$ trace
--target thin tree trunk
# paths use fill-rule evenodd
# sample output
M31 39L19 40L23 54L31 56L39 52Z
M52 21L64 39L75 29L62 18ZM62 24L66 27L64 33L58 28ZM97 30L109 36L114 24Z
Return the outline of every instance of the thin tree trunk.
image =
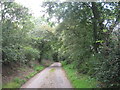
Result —
M98 52L97 47L98 49L97 45L96 40L97 42L97 21L98 17L97 12L97 8L95 2L92 2L92 9L91 7L93 14L94 18L93 16L93 31L94 43L94 49L96 53Z

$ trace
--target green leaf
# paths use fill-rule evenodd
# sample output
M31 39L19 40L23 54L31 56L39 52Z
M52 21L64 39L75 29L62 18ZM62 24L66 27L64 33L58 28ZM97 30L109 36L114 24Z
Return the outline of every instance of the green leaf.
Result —
M103 29L103 32L107 32L108 30L107 29Z

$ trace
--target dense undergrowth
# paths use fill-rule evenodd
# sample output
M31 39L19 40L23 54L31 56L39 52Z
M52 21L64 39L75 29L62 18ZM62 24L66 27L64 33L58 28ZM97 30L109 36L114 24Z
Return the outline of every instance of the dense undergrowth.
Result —
M73 87L74 88L99 88L99 83L96 79L89 76L85 74L80 73L79 74L75 68L74 69L72 64L70 65L63 64L65 63L63 62L62 61L63 67L65 70L69 80L70 80Z

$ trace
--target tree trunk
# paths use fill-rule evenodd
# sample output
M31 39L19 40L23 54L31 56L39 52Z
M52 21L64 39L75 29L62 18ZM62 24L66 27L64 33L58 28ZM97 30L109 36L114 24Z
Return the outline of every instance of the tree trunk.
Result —
M97 42L97 22L98 16L97 11L97 7L95 3L96 2L92 2L92 9L91 7L93 14L94 18L93 16L93 32L94 44L94 49L96 53L98 52L97 47L98 49L97 45L96 40Z

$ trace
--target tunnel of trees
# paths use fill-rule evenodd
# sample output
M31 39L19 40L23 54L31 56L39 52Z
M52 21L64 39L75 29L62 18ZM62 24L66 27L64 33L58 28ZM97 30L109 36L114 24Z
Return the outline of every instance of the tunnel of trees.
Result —
M52 60L57 61L65 61L66 64L73 64L75 69L80 73L86 74L92 77L94 77L99 81L105 84L106 87L120 87L120 74L119 70L120 60L120 2L108 2L104 3L92 2L65 2L61 3L51 2L45 2L42 7L45 7L46 11L45 16L38 18L34 18L27 8L14 2L0 2L1 9L2 13L2 21L1 19L2 27L2 62L4 65L8 65L11 63L20 63L25 64L33 60L37 60L40 62L44 59ZM52 22L52 18L56 18L56 21ZM50 17L45 17L46 13Z

